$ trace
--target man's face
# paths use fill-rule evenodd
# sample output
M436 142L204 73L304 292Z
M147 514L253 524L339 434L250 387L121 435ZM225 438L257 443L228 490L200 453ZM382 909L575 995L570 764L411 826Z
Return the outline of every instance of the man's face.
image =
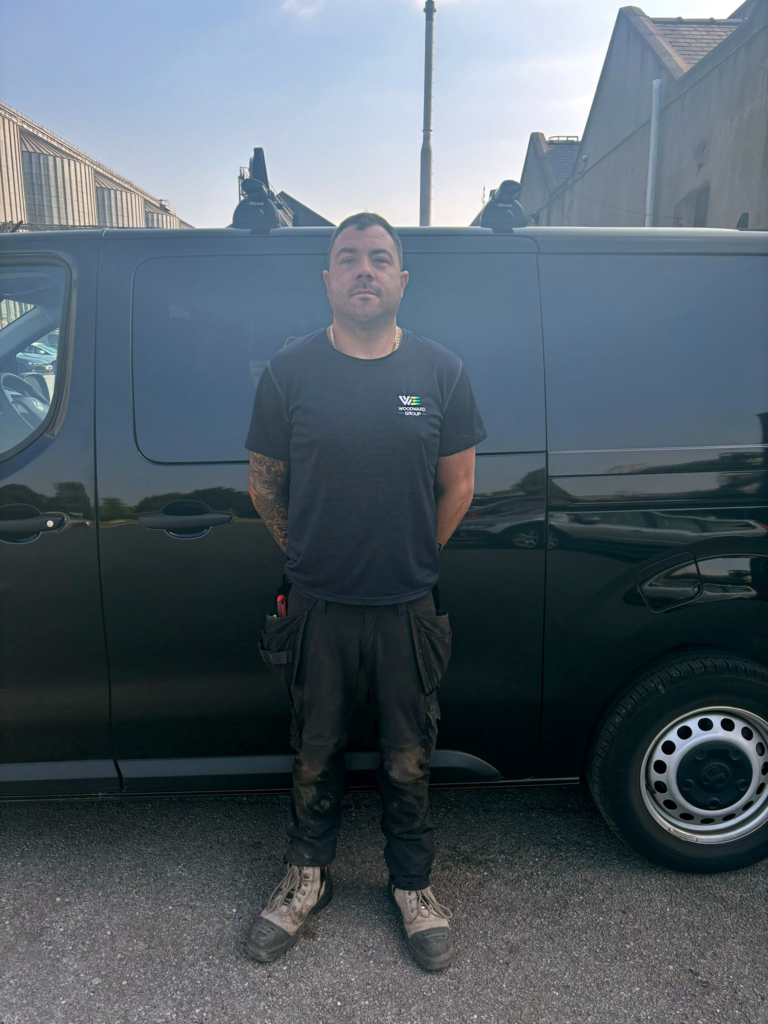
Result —
M386 230L377 225L360 230L353 225L343 230L337 238L330 256L329 270L323 272L330 306L338 318L363 326L391 320L397 312L409 277L408 272L400 270L395 243Z

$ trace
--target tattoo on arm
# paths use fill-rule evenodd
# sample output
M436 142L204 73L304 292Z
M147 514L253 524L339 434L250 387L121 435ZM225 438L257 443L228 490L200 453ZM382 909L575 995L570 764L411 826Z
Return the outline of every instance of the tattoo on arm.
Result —
M285 553L287 546L288 490L289 464L255 453L250 453L249 492L254 506L281 550Z

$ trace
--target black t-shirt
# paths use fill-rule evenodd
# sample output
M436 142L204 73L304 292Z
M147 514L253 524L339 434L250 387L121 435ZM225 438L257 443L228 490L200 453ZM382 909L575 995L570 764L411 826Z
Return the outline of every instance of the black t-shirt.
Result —
M428 593L439 579L434 484L437 459L479 444L487 435L461 358L438 343L405 330L399 348L378 359L360 359L333 348L324 329L289 341L271 359L258 381L246 449L291 464L285 576L315 597L343 603L381 605L413 600Z

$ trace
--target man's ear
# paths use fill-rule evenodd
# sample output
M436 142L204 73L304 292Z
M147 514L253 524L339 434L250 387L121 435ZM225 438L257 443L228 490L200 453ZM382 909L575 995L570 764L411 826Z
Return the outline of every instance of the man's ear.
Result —
M323 270L323 278L326 288L328 287L328 278L329 274L328 270Z
M406 286L409 280L409 271L401 271L401 295L404 291Z

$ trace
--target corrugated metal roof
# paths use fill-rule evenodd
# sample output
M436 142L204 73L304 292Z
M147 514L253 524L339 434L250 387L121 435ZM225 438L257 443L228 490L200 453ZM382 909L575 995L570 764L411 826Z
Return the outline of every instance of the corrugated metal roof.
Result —
M34 135L27 131L20 129L19 133L21 150L62 157L70 160L79 158L73 154L69 153Z
M676 18L650 18L649 20L655 27L656 31L675 52L688 70L742 24L741 20L688 19Z
M94 176L96 187L122 191L134 191L126 187L126 183L106 176L98 170L94 168Z

